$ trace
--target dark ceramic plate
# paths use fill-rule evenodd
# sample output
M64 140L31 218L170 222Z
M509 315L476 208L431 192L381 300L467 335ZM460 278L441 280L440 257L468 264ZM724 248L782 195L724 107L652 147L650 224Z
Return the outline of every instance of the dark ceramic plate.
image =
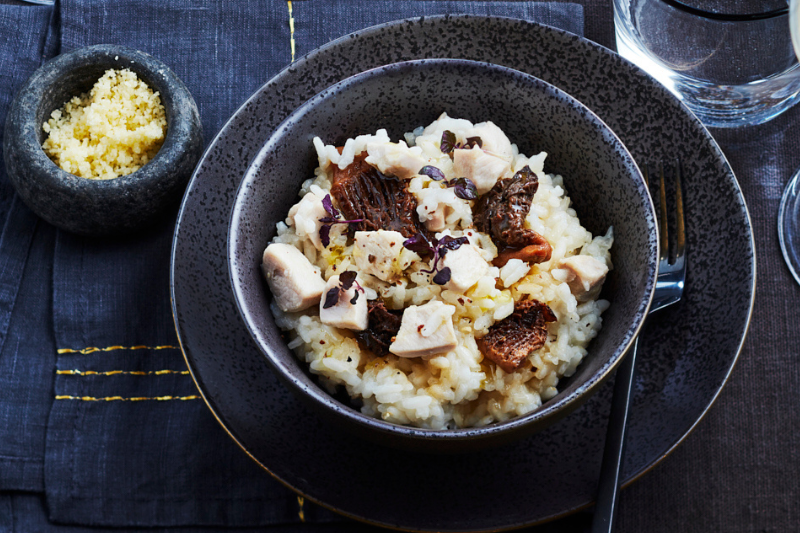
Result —
M351 77L325 90L299 108L277 130L255 158L239 188L230 219L228 258L234 295L246 325L265 356L291 389L330 420L350 427L359 434L395 447L424 451L461 451L503 443L540 430L573 411L602 385L629 348L647 314L655 284L658 251L655 212L636 164L618 138L586 107L553 86L516 70L487 63L450 59L425 59L391 64ZM442 112L477 123L491 119L525 154L547 152L544 171L565 176L565 185L582 224L595 235L603 234L613 225L615 242L610 255L614 266L604 284L604 296L612 305L603 315L603 327L576 373L560 382L559 394L531 413L504 422L480 427L441 431L397 425L367 416L332 397L307 374L308 365L301 363L287 346L269 310L268 290L261 271L262 253L276 233L276 224L286 219L288 207L296 202L302 182L313 176L319 162L312 140L316 136L338 147L347 139L386 128L392 140L402 139L403 133L434 122Z
M462 16L416 19L377 26L333 42L303 58L271 80L240 108L212 143L200 163L186 193L175 233L171 273L173 309L181 345L194 379L214 415L243 449L278 479L308 497L346 515L385 526L442 531L508 529L552 519L591 504L597 484L612 386L606 385L577 411L544 431L512 445L469 454L441 456L407 453L357 440L319 421L277 380L240 319L228 281L226 247L228 214L243 173L278 124L305 100L343 78L383 64L422 57L455 57L501 64L530 73L566 91L595 112L621 138L639 164L678 157L683 161L689 259L685 299L648 320L640 342L639 373L635 387L623 478L628 483L656 464L686 436L714 401L736 361L752 312L755 278L754 244L747 210L738 185L725 158L707 131L671 94L631 64L606 49L569 33L519 20ZM474 43L503 43L484 47Z

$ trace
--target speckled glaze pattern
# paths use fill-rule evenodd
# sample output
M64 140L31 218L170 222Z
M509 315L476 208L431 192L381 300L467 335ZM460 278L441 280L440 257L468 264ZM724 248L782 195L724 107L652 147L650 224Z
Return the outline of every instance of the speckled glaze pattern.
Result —
M7 172L12 184L23 201L40 217L65 230L86 235L99 235L132 232L150 223L167 206L175 204L182 194L203 149L202 127L197 107L187 87L166 65L149 55L127 47L101 44L75 50L52 59L37 70L20 89L11 105L6 119L3 146ZM52 113L72 97L88 91L107 69L129 68L154 90L158 91L166 112L168 130L164 143L154 158L135 173L110 180L95 180L79 177L62 170L49 159L41 147L46 137L42 127Z
M336 40L291 65L254 94L229 121L203 156L185 195L174 240L171 282L176 325L187 363L210 409L236 442L272 475L305 496L349 516L381 525L412 530L477 531L510 529L553 519L591 504L596 490L612 387L607 382L584 405L558 423L514 444L481 452L441 456L399 451L356 439L312 414L278 381L240 319L228 280L226 252L227 217L243 175L274 129L297 107L320 91L353 74L389 63L418 58L453 57L498 63L529 73L566 91L595 112L620 137L639 164L679 157L683 163L689 261L684 301L649 318L643 329L623 477L628 483L657 463L685 437L718 395L736 361L752 311L755 277L754 243L745 203L728 163L707 131L670 93L637 68L606 49L574 35L530 22L509 19L451 16L408 20L379 26ZM434 474L438 483L422 483ZM513 495L524 494L524 505Z
M322 414L386 445L426 451L462 451L501 444L543 428L578 407L602 383L630 345L647 312L655 283L658 252L655 212L636 164L618 138L588 109L562 91L534 77L506 67L455 59L428 59L387 65L349 78L313 97L285 120L255 158L240 187L232 211L228 255L233 290L240 311L255 340L283 380ZM608 277L605 296L612 306L603 316L603 328L578 371L561 385L561 393L534 412L500 424L449 431L427 430L392 424L367 416L331 397L307 373L307 368L289 350L269 311L268 291L260 271L262 252L276 232L275 225L286 218L287 207L300 200L297 194L303 181L313 176L318 157L310 139L319 135L326 143L340 146L347 139L386 127L392 140L403 139L403 133L433 122L442 112L477 123L490 120L500 127L524 154L548 153L544 171L565 176L565 186L582 221L594 234L602 234L613 225L617 242L611 252L614 268Z

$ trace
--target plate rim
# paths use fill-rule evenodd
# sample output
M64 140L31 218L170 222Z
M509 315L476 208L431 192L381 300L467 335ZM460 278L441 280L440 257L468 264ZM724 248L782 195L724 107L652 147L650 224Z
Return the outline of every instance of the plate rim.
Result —
M202 380L196 373L181 335L175 291L175 267L178 239L191 190L197 181L197 174L222 136L245 109L280 80L291 75L294 68L355 37L379 32L386 28L407 23L420 23L428 20L469 19L499 21L543 27L550 31L579 40L582 44L595 49L601 54L613 55L650 79L651 83L662 90L704 133L717 157L726 167L736 194L741 202L749 237L749 243L752 254L751 265L750 300L744 327L734 355L723 378L711 398L694 421L675 442L640 471L621 484L622 488L627 487L652 470L676 449L696 428L716 402L737 364L751 325L754 308L757 279L757 252L749 209L738 181L726 157L706 126L677 98L648 74L633 63L606 47L585 37L539 22L512 17L465 14L445 14L441 15L407 17L377 24L343 35L313 50L291 62L257 89L231 114L208 144L197 164L188 183L177 214L170 255L170 301L174 326L180 349L190 375L207 407L225 432L249 457L273 478L298 495L342 516L364 523L399 531L428 531L421 528L405 528L356 515L337 508L303 492L273 472L253 455L222 419L213 401L201 386ZM534 521L498 528L472 529L468 531L483 532L507 531L554 521L594 505L593 500ZM590 110L595 111L577 97L573 96Z

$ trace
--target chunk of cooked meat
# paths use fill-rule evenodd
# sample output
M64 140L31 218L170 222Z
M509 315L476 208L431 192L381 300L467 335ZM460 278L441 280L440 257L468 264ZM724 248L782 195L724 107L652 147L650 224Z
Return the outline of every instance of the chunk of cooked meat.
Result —
M473 137L479 137L482 141L482 148L483 150L503 159L510 162L514 159L511 143L505 133L496 125L490 121L476 124L462 135L466 138Z
M367 151L369 155L367 158L368 163L378 168L381 172L407 180L415 176L428 162L421 154L421 148L409 148L404 141L397 143L389 143L381 142L368 144Z
M436 300L432 300L422 305L412 305L403 311L401 326L394 341L389 348L390 352L400 357L412 358L428 356L447 352L456 348L458 344L451 316L455 313L455 307Z
M402 274L396 265L403 248L404 236L398 232L381 230L368 232L358 231L354 233L354 240L353 257L357 267L360 272L374 276L384 281L391 282L399 278Z
M366 329L356 333L356 337L361 344L372 352L377 356L385 356L389 354L389 347L400 328L402 318L402 311L389 311L382 300L372 300L368 302L368 324Z
M289 211L288 216L298 236L302 238L308 238L318 251L324 248L320 234L320 229L323 224L320 219L329 216L325 209L321 198L312 192L308 192L299 203L294 205Z
M425 227L432 232L440 232L446 228L446 212L447 206L441 202L433 211L427 212L427 218L424 223ZM418 214L420 209L418 206Z
M470 149L457 149L453 151L453 170L458 177L465 177L473 182L479 195L484 194L491 190L498 180L510 172L511 166L508 161L497 156L486 153L477 145Z
M446 289L464 293L479 281L481 277L487 274L489 270L489 265L483 258L478 247L472 244L465 244L454 250L448 250L442 261L442 269L449 268L451 273L450 278L445 285Z
M489 192L480 197L474 208L474 222L479 231L489 234L500 251L499 256L492 262L497 266L503 266L509 259L518 258L530 263L538 263L550 260L552 248L544 237L533 230L525 228L525 221L530 209L534 195L538 189L538 177L526 166L511 178L499 180Z
M567 271L567 276L566 280L573 294L579 302L584 302L596 297L602 288L602 285L609 270L607 265L603 262L591 256L583 255L575 255L561 260L557 266Z
M547 322L552 322L557 320L552 310L545 304L537 300L524 300L516 303L514 313L491 327L486 335L476 341L481 353L487 358L495 362L500 368L509 373L519 368L531 353L544 345L547 338Z
M319 268L312 265L305 255L292 245L281 243L271 243L264 251L262 257L262 272L279 307L285 312L295 312L304 310L318 303L325 288L325 282L321 276Z
M424 230L416 213L417 203L406 182L396 177L384 175L365 161L367 155L363 153L354 159L353 163L343 169L333 166L333 182L330 195L336 200L339 209L347 220L364 219L360 222L351 224L351 228L357 231L367 231L388 230L400 232L406 239Z
M340 275L333 275L326 283L324 290L325 296L320 299L319 312L320 321L324 324L339 328L361 331L366 329L368 325L368 306L366 298L363 294L358 294L358 285L351 285L346 291L340 287ZM329 305L328 296L332 292L333 305Z

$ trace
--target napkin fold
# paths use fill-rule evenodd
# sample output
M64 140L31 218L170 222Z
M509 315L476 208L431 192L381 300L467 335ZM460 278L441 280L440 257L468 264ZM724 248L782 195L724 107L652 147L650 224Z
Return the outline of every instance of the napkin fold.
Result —
M7 221L0 242L0 490L44 491L49 517L52 522L91 526L128 527L187 526L256 526L339 520L338 516L299 498L264 472L224 432L201 399L188 372L175 335L169 299L169 259L176 209L157 225L132 237L92 239L57 231L32 215L11 193L4 174L0 178L0 214ZM504 16L538 21L580 34L584 31L581 5L561 3L464 1L410 1L342 0L321 2L264 0L146 2L142 0L65 0L57 4L52 19L44 9L0 6L0 37L13 30L12 40L0 38L0 118L11 93L52 49L63 52L97 43L123 44L148 52L168 64L187 85L197 102L208 142L243 101L267 80L302 55L349 32L394 19L450 13Z
M52 375L55 359L52 325L50 282L52 274L52 244L54 229L38 219L16 196L5 174L3 157L0 153L0 221L4 221L0 235L0 490L42 491L46 424L52 400ZM0 140L7 110L17 89L38 67L46 54L45 45L52 11L50 7L0 5ZM38 334L30 335L35 326Z

